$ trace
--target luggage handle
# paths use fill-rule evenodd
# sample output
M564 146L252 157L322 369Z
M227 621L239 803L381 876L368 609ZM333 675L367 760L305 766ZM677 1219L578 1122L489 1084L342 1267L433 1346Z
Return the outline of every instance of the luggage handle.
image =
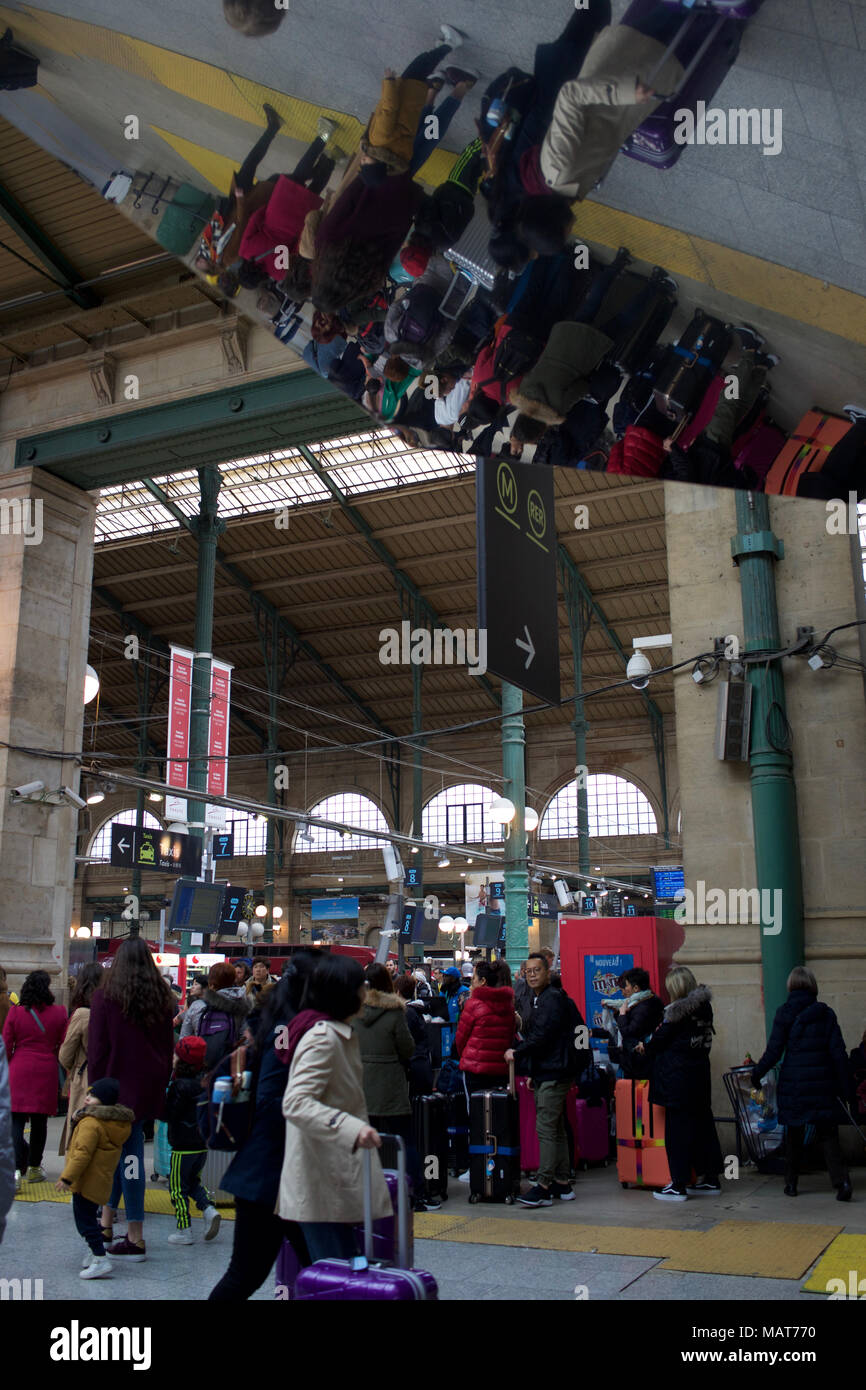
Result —
M675 91L668 93L654 92L655 97L663 101L672 100L685 86L692 76L710 46L718 36L725 22L724 16L719 16L713 25L685 70L679 86ZM677 47L694 23L697 16L697 9L691 8L689 14L681 28L670 43L647 79L645 86L652 87L655 79L670 56L674 54Z
M406 1179L406 1143L402 1136L380 1133L380 1138L394 1141L397 1147L398 1198L397 1203L397 1231L398 1237L397 1264L402 1269L409 1269L409 1233L408 1229L409 1203ZM368 1265L374 1263L372 1203L372 1164L373 1150L365 1148L362 1152L364 1176L364 1232L365 1258Z

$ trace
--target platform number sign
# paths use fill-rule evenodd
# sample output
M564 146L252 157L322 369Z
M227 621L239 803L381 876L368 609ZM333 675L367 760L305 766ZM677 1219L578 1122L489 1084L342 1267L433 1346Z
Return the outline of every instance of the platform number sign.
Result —
M213 858L218 859L223 858L228 859L234 857L234 836L233 832L216 832L213 837Z

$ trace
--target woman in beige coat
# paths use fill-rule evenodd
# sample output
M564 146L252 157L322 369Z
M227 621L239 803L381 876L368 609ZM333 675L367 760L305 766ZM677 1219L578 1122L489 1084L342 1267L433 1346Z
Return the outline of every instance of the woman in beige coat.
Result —
M662 103L656 94L676 91L685 73L677 57L670 54L659 71L655 71L671 38L682 22L682 15L673 9L650 15L644 23L647 33L626 25L610 25L601 30L592 45L577 79L564 83L557 98L551 123L541 147L539 159L541 173L550 191L572 200L583 200L608 172L626 138Z
M71 1118L84 1104L88 1088L87 1059L87 1042L91 999L94 992L101 985L104 972L102 966L94 962L84 965L76 981L76 989L70 1002L70 1014L65 1035L58 1054L60 1064L67 1073L69 1104L66 1118L59 1142L58 1153L63 1156L66 1152Z
M363 1171L361 1150L379 1148L381 1137L368 1121L359 1044L350 1023L366 998L362 966L348 957L330 954L317 964L308 985L302 1010L289 1025L286 1052L290 1073L281 1109L286 1120L286 1142L277 1205L279 1217L300 1223L312 1259L349 1258L358 1253L354 1227L363 1220ZM374 1220L391 1215L392 1207L380 1162L372 1163L373 1194L372 1213Z

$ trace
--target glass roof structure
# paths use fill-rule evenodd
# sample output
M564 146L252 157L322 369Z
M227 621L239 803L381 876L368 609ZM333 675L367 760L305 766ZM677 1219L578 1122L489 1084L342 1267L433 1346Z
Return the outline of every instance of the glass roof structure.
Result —
M474 472L475 462L473 455L410 448L395 432L377 430L306 446L347 497L388 490ZM222 485L219 497L219 515L225 519L272 512L281 507L298 508L309 504L333 501L331 494L298 450L290 447L221 463ZM178 523L140 481L103 488L97 508L96 544L178 529ZM190 515L197 513L199 492L196 469L172 474L160 481L160 487L182 511Z

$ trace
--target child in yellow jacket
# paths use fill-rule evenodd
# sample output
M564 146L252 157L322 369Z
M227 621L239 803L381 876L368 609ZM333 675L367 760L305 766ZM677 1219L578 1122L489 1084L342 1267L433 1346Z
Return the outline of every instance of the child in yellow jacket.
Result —
M391 68L386 70L379 102L370 119L361 142L361 179L370 186L380 183L389 175L406 174L412 160L419 119L427 104L428 80L449 53L462 45L465 36L452 25L444 24L440 26L440 46L421 54L411 62L399 78ZM472 70L465 72L461 69L451 75L459 78L475 76ZM444 71L440 76L440 82L445 79Z
M73 1118L73 1126L67 1145L65 1167L56 1185L58 1191L72 1192L73 1214L78 1232L86 1240L88 1251L79 1276L84 1279L102 1278L111 1273L112 1265L106 1253L98 1216L99 1207L109 1200L114 1176L123 1145L129 1136L135 1117L128 1107L118 1104L119 1084L114 1078L102 1078L90 1087L84 1104Z

